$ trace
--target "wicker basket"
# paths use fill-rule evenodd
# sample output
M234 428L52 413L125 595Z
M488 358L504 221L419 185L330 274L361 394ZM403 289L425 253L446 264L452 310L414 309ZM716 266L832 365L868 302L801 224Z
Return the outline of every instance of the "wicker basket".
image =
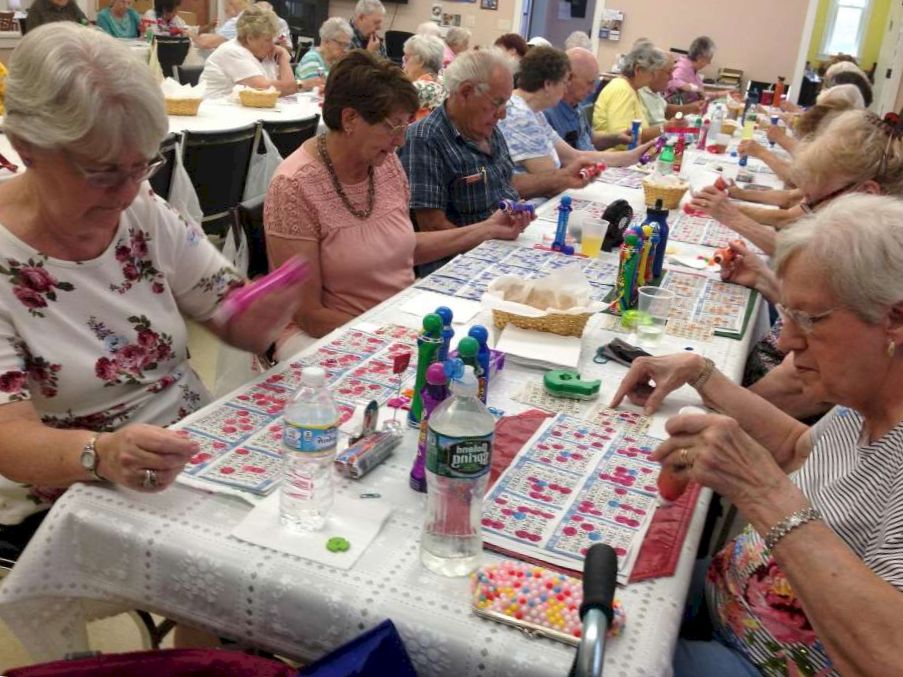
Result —
M247 88L239 91L239 96L241 104L246 107L263 108L274 108L279 96L279 91L266 91Z
M677 209L683 196L689 188L689 183L685 182L675 185L664 185L656 184L648 179L644 179L642 183L645 196L645 202L647 206L655 207L657 200L661 200L664 209Z
M187 116L193 116L197 115L202 99L171 99L167 98L165 101L166 111L168 115Z
M722 121L722 132L729 135L733 135L737 130L740 126L738 122L734 120L726 119Z
M564 336L582 336L586 324L593 313L571 314L559 314L551 313L542 317L529 317L515 314L493 308L493 320L496 328L503 329L509 322L518 328L548 332Z

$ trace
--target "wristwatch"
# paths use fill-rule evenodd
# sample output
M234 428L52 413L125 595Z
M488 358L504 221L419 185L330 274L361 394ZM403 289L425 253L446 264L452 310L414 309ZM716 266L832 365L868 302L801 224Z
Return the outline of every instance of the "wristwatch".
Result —
M80 463L84 470L91 474L96 481L105 481L105 479L99 474L97 470L99 462L99 457L96 450L96 443L102 433L97 433L88 440L82 449L80 456Z

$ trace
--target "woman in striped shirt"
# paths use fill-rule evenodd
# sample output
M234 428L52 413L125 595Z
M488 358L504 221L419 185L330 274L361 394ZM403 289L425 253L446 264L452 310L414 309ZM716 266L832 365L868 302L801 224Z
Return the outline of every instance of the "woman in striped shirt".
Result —
M326 20L321 26L319 31L320 41L319 47L314 47L308 50L297 65L295 72L296 78L300 81L310 84L310 88L315 86L322 87L331 67L335 65L350 49L353 31L349 22L342 18L334 17Z
M626 396L651 413L668 393L688 383L700 393L707 405L725 415L680 415L667 422L669 437L654 453L674 481L697 480L732 501L750 525L713 559L706 576L705 595L715 639L709 642L680 640L674 659L675 675L901 675L899 648L903 643L903 431L903 202L894 198L857 194L843 196L780 234L774 264L781 283L782 347L791 354L803 387L816 398L837 405L811 429L729 380L696 354L637 359L614 397L614 407Z

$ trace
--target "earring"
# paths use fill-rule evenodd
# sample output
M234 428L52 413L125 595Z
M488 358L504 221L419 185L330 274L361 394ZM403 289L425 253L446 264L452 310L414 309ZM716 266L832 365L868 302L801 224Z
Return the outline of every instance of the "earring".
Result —
M887 345L886 352L888 356L888 357L893 358L895 353L895 343L891 340L889 340Z
M30 159L28 159L22 158L22 162L25 167L31 167L33 163Z

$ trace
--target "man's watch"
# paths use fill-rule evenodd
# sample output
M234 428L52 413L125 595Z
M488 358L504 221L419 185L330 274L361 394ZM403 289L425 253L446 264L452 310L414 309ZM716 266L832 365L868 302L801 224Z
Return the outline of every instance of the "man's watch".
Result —
M80 456L80 463L84 470L91 474L96 481L107 481L98 472L99 456L96 449L96 443L102 433L97 433L89 439L82 449Z

